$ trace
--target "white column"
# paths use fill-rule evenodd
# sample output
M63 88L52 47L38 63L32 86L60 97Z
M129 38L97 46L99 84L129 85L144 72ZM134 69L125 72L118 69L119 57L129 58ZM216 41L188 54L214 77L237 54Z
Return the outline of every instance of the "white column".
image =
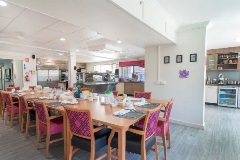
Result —
M76 66L76 53L74 52L69 52L68 61L68 87L73 87L73 84L76 83L76 70L74 70L74 66Z

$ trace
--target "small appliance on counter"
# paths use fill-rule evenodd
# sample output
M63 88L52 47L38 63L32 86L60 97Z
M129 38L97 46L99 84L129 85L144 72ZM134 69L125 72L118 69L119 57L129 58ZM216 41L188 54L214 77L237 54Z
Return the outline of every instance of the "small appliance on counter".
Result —
M224 77L222 73L220 73L218 77L219 77L218 84L224 84Z

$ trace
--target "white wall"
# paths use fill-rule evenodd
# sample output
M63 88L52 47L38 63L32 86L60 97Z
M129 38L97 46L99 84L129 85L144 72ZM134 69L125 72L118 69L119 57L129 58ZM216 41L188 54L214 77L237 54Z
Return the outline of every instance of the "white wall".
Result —
M23 64L22 60L13 60L13 75L14 85L16 86L20 86L21 89L23 86L23 70L22 66Z
M23 72L23 84L25 88L28 88L30 86L36 86L37 84L37 79L36 64L36 58L34 59L31 58L31 56L27 57L29 58L29 62L23 61L23 66L22 64ZM30 81L26 81L25 79L26 73L29 73L30 79ZM25 68L24 70L24 66L25 64Z
M145 90L153 92L153 98L163 99L167 99L174 98L174 104L171 116L171 121L177 123L194 127L204 128L204 85L205 69L205 65L206 45L205 47L206 39L206 27L198 27L198 28L180 32L177 35L177 45L170 45L155 47L146 48L145 53L146 79L145 86ZM190 74L188 78L179 78L179 70L184 70L182 69L186 69ZM189 60L190 54L194 54L192 53L197 53L197 62L190 62ZM158 73L160 73L160 81L166 81L166 85L156 85L155 83L158 79ZM183 63L176 63L176 55L183 55ZM170 64L164 64L163 60L165 56L170 56ZM158 70L158 63L160 63L160 70ZM158 58L158 51L159 55L160 58Z

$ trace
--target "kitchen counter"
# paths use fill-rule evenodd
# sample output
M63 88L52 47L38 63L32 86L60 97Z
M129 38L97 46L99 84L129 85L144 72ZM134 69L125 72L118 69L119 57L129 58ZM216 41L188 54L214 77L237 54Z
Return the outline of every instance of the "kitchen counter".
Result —
M206 86L227 86L240 87L240 85L234 84L228 84L230 85L226 84L206 84Z

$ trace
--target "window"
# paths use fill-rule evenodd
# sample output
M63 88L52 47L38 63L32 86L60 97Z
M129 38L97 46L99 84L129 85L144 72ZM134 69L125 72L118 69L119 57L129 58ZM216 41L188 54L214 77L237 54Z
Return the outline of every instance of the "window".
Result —
M96 71L100 73L106 73L106 70L111 71L114 73L114 72L116 68L116 64L114 63L115 64L110 64L98 65L94 65L94 71Z

